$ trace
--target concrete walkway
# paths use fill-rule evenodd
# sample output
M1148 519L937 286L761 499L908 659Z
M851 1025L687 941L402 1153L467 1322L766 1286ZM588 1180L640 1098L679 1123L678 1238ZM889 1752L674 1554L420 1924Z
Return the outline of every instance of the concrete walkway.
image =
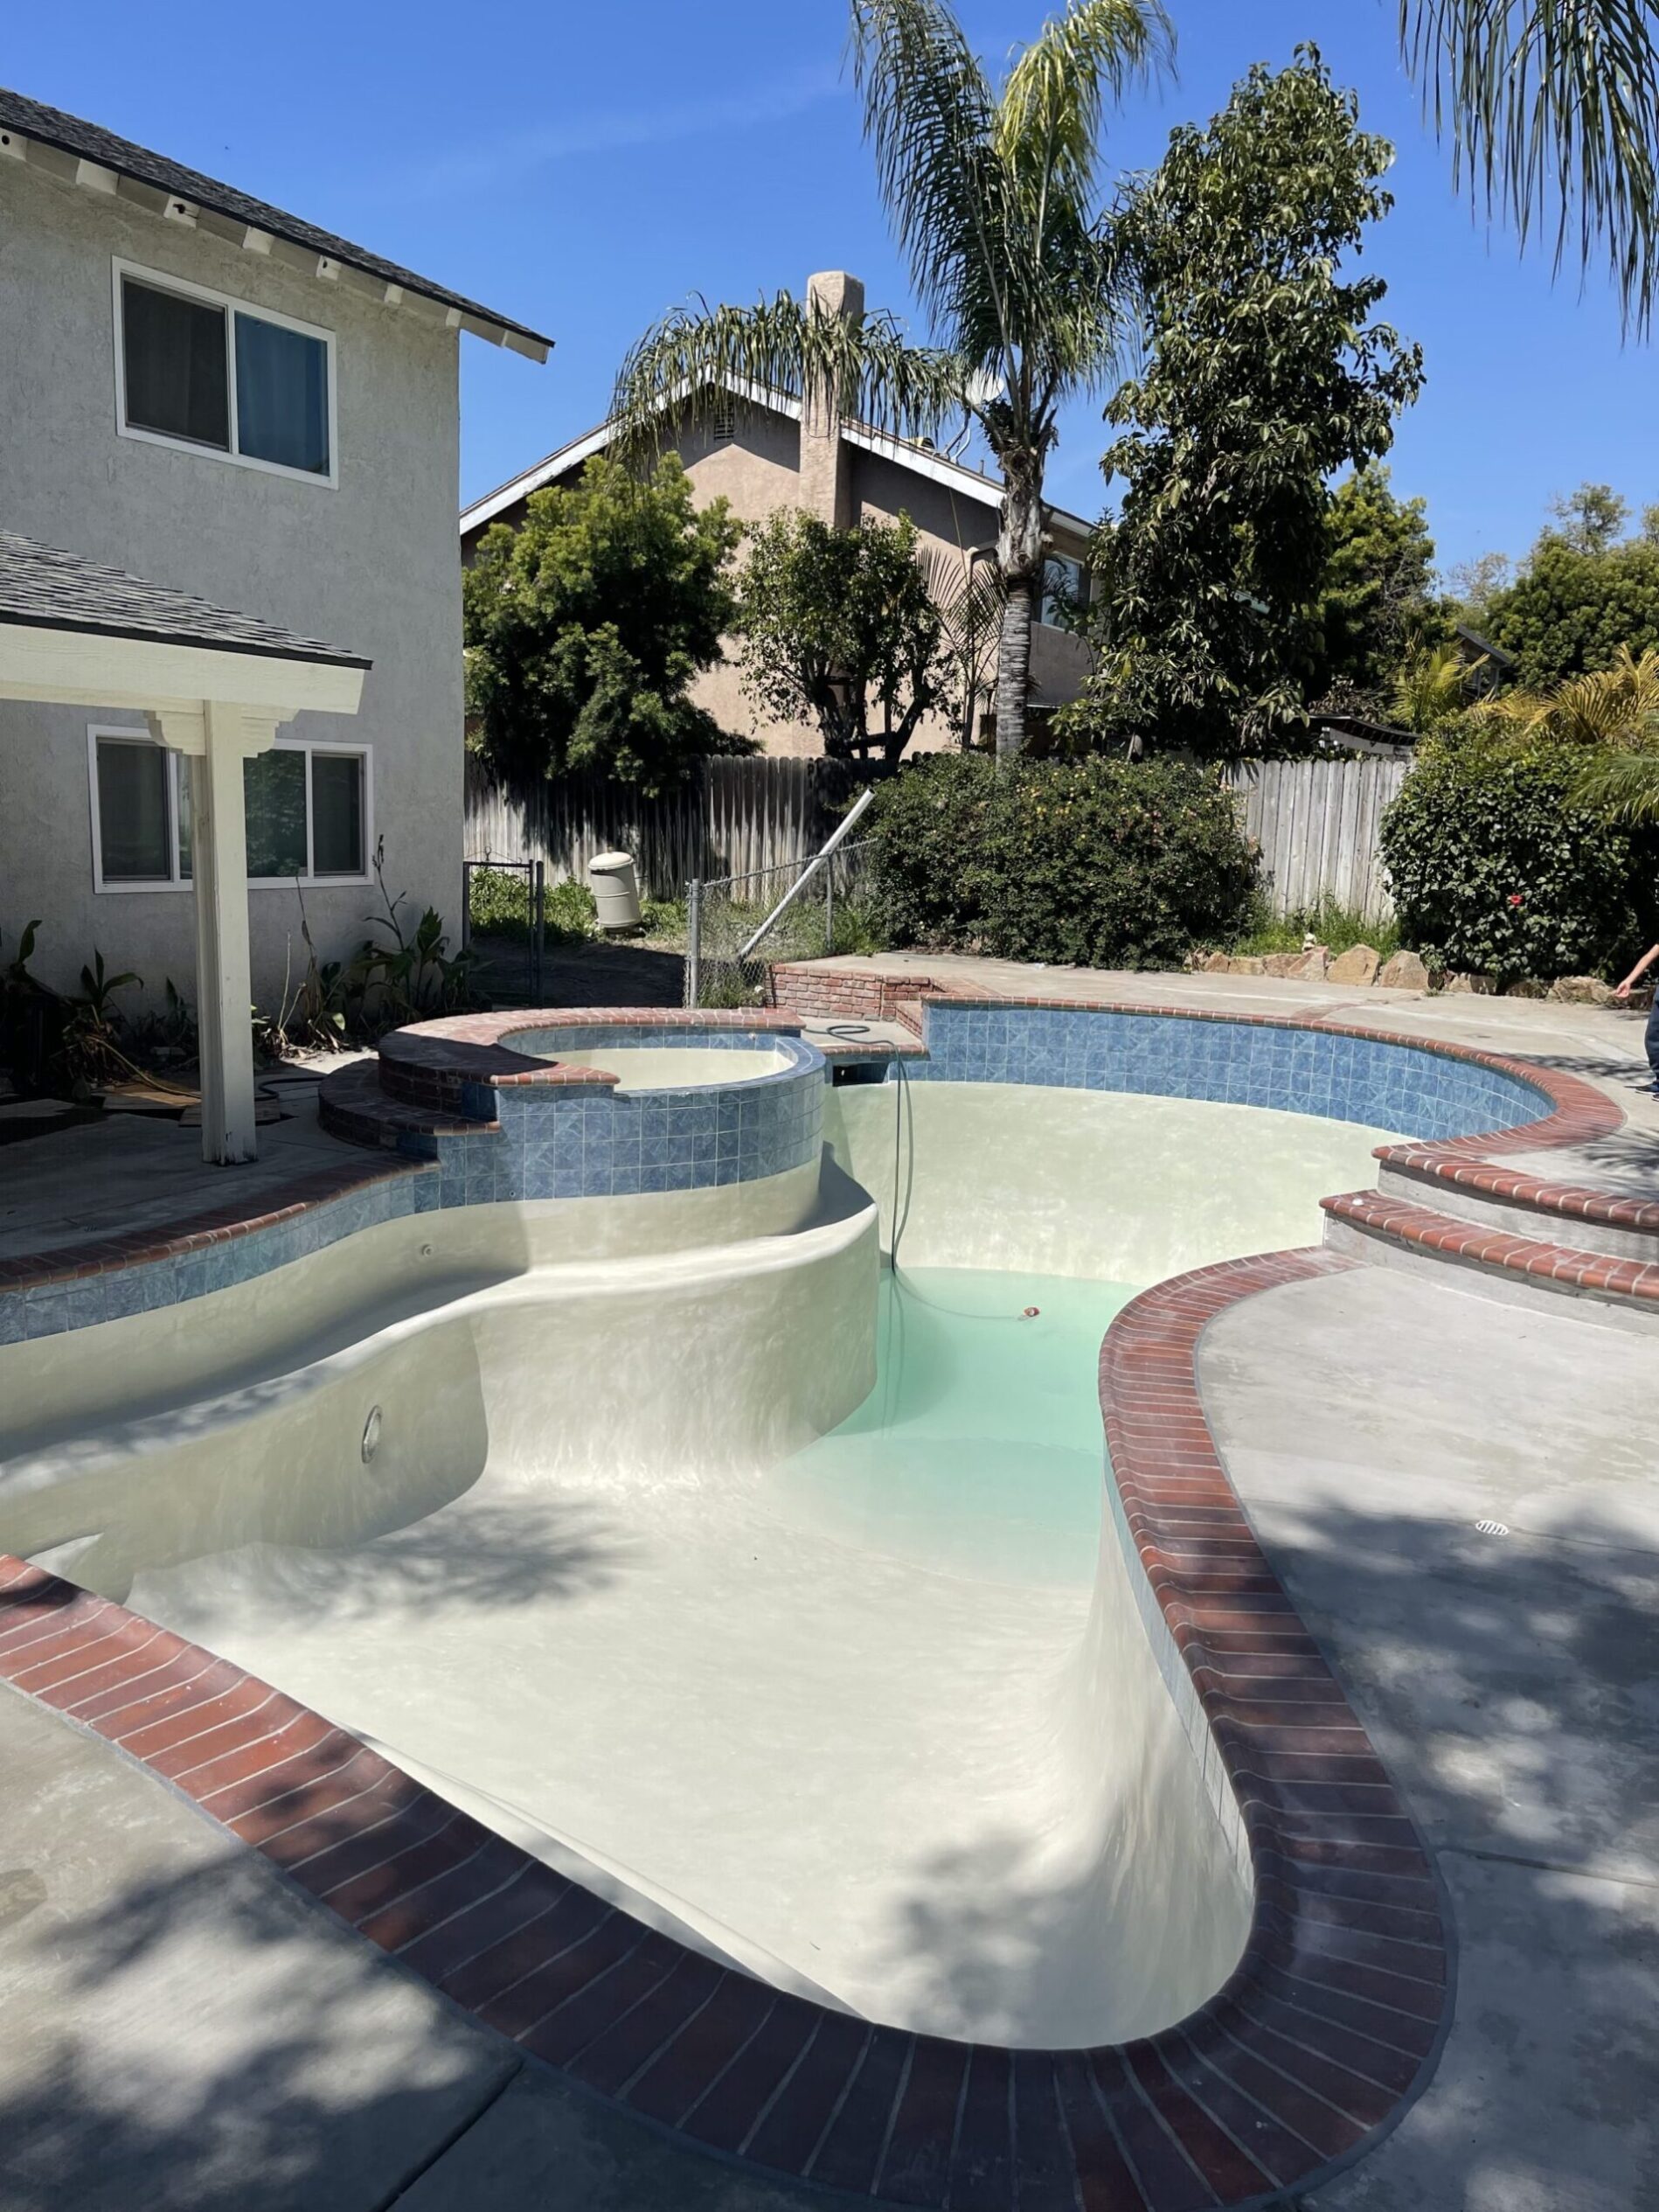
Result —
M774 2185L679 2146L531 2064L361 1938L150 1775L18 1693L0 1687L0 2212L792 2212L823 2204L822 2195Z
M1381 2149L1309 2202L1334 2212L1625 2212L1659 2203L1659 1403L1651 1346L1593 1321L1529 1311L1367 1266L1245 1301L1215 1321L1199 1348L1200 1391L1224 1460L1263 1544L1411 1805L1449 1891L1459 1954L1454 2028L1429 2090Z

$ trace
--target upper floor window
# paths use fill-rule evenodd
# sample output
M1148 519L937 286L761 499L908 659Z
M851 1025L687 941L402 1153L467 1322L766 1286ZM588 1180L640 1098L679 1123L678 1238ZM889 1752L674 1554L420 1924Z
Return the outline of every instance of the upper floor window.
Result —
M1065 629L1074 628L1088 603L1088 574L1080 562L1066 556L1052 555L1045 559L1038 620L1045 625Z
M115 289L118 424L123 435L208 450L248 465L336 482L332 336L328 332L246 306L209 290L116 262Z

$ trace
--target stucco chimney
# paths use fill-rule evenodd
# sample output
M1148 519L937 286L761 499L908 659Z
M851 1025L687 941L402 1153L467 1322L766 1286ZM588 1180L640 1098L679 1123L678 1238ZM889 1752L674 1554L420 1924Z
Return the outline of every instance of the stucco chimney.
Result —
M846 448L840 435L840 410L836 394L816 385L809 385L803 402L799 449L800 504L836 528L849 528L853 521ZM856 325L863 322L865 292L861 281L843 271L816 273L808 279L808 310L838 316Z

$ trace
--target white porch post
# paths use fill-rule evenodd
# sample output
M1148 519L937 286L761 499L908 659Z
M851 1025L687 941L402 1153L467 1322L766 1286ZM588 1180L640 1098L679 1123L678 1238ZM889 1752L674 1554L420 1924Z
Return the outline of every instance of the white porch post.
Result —
M152 713L149 718L163 741L188 756L191 779L192 873L197 943L197 988L203 1158L212 1165L252 1161L257 1151L251 1017L252 1000L243 762L274 741L276 718L237 706L208 699L197 713Z

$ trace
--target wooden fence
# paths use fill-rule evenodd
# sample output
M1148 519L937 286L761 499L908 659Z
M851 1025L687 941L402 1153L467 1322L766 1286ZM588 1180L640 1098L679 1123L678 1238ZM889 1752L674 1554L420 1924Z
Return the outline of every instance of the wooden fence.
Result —
M823 843L852 789L850 777L837 762L806 757L714 758L698 765L677 793L651 801L603 778L574 779L545 788L522 806L497 788L475 755L466 762L465 829L467 855L475 859L543 859L551 881L583 875L593 854L616 847L635 857L642 893L650 897L678 897L691 877L708 879L780 866L806 858Z
M1393 913L1378 845L1382 814L1401 787L1410 763L1378 756L1354 759L1248 762L1230 769L1226 781L1245 799L1246 831L1260 847L1262 876L1274 911L1281 915L1313 908L1325 899L1380 923Z
M583 876L593 854L616 846L633 853L646 896L678 897L692 876L708 879L780 866L808 857L821 845L852 790L851 779L839 763L809 757L716 758L702 764L673 796L652 802L600 777L545 787L525 806L497 790L475 755L466 763L466 851L472 859L543 859L551 880ZM1392 913L1377 844L1381 814L1402 785L1408 762L1371 758L1244 762L1230 771L1226 781L1243 797L1246 831L1261 848L1263 877L1275 913L1310 909L1327 898L1380 922Z

